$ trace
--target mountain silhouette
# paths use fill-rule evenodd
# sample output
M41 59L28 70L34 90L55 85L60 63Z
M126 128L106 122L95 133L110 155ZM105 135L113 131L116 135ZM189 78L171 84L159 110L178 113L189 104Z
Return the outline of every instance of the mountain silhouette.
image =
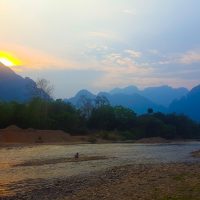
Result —
M129 87L121 88L115 88L113 89L108 93L113 94L124 94L131 95L137 93L137 94L140 93L139 89L135 86L127 86Z
M194 120L199 121L200 121L200 86L199 84L198 86L194 87L187 95L183 97L179 100L174 100L169 107L169 110L170 112L174 112L184 114L188 116Z
M26 101L33 97L34 93L32 92L37 93L37 90L41 90L37 88L36 84L32 79L28 78L29 77L24 78L16 74L13 70L8 67L7 67L1 63L0 64L0 101L17 101L21 102ZM33 90L34 88L34 92Z
M188 89L187 89L183 87L177 88L173 88L169 86L163 85L165 86L153 87L149 87L144 89L140 94L145 97L158 104L168 107L173 100L178 99L179 99L184 96L189 92Z
M133 110L139 114L141 114L146 113L148 108L152 108L155 111L166 112L166 108L162 106L158 105L146 98L138 94L129 94L117 93L113 92L113 94L112 94L105 92L100 92L99 94L95 95L90 92L87 90L80 90L74 97L67 99L65 99L66 102L70 102L71 103L77 107L79 107L79 103L83 98L83 97L93 102L97 96L102 96L106 97L112 106L115 106L120 105Z
M143 90L139 90L136 86L130 86L123 88L116 88L108 92L101 92L96 95L92 93L87 90L80 90L74 97L64 100L67 102L69 102L76 106L80 106L81 101L88 98L91 102L94 101L97 96L105 96L109 101L112 106L120 105L134 110L136 113L141 114L146 113L148 108L152 108L156 113L157 111L164 112L174 112L180 114L184 114L195 120L200 121L200 108L199 104L200 100L200 84L189 91L185 88L173 88L168 86L152 87L147 88ZM0 101L16 101L23 102L28 100L35 96L35 92L41 94L41 90L42 89L38 89L36 84L33 80L28 77L24 78L15 73L13 70L0 63ZM50 98L43 90L42 92L44 95ZM33 93L33 88L35 91Z
M116 88L110 91L110 94L130 94L128 95L138 94L149 99L150 100L155 103L163 106L168 107L173 100L178 99L179 99L188 93L188 91L187 89L182 87L180 88L174 88L167 86L163 85L165 86L151 87L145 88L144 90L140 90L135 86L130 86L123 88Z
M96 97L97 96L93 94L87 90L83 89L84 90L81 90L73 97L69 99L65 99L65 102L69 102L74 105L78 107L79 107L79 105L83 98L88 98L86 99L94 100Z
M143 90L139 90L136 86L129 86L125 88L116 88L108 92L101 92L96 95L93 94L87 90L82 90L78 92L75 96L66 100L66 101L71 103L77 107L83 97L90 100L90 101L94 101L97 96L105 96L109 101L112 106L120 105L131 109L135 111L136 113L141 114L146 113L148 108L152 108L155 112L174 113L180 114L184 114L190 117L195 120L200 121L200 108L199 104L200 100L200 85L195 87L190 91L183 87L179 88L173 88L168 86L152 87L147 88Z
M118 93L114 94L104 93L99 93L98 96L105 96L109 101L112 106L116 106L120 105L124 107L126 107L135 111L136 113L141 114L146 113L148 108L152 108L155 112L161 111L159 112L166 112L167 109L163 106L161 106L153 102L147 98L135 93L133 94L126 94Z

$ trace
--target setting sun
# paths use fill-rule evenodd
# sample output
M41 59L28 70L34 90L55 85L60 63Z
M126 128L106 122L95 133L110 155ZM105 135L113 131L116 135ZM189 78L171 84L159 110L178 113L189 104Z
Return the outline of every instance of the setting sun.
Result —
M11 67L13 66L17 66L21 65L21 64L20 60L16 58L16 57L9 53L0 51L0 62L6 66Z

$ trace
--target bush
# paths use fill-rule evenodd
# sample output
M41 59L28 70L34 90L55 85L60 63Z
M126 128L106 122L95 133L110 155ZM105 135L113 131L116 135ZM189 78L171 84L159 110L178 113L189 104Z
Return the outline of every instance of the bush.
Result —
M103 139L105 140L116 141L122 140L122 137L119 132L115 131L102 131L98 133L98 136Z
M93 144L97 143L97 138L95 136L91 136L88 138L88 142L92 143Z

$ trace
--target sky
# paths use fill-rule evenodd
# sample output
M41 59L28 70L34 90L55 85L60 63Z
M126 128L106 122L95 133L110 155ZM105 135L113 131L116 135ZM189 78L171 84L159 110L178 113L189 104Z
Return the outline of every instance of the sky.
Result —
M0 0L0 52L8 53L14 57L18 64L12 67L15 72L25 77L29 77L36 81L39 78L44 78L48 80L53 84L55 89L54 94L55 98L63 98L73 96L79 89L88 89L93 92L106 91L116 87L124 87L130 85L135 85L141 88L152 86L167 85L175 87L183 87L191 88L196 85L200 84L200 11L200 0Z

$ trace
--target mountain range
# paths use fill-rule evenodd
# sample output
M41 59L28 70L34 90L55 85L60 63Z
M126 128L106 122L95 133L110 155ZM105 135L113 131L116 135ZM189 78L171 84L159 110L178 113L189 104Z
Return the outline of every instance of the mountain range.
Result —
M176 99L180 99L181 97L185 95L189 92L188 89L184 88L185 87L177 88L173 88L166 85L162 86L145 88L144 90L140 90L135 86L130 86L123 88L116 88L110 91L110 94L125 94L127 95L138 94L150 100L155 103L163 106L168 107L171 102Z
M141 114L146 112L149 107L153 108L156 111L166 112L166 108L153 102L145 97L141 96L141 95L136 93L128 94L122 92L118 93L101 92L96 95L95 95L90 92L86 90L80 90L74 97L67 99L64 100L67 102L69 102L78 107L83 97L85 97L90 100L93 101L94 101L97 96L105 96L112 106L115 106L120 105L129 108L133 110L137 113Z
M169 112L183 113L184 114L188 116L194 120L200 121L200 85L194 87L189 93L181 98L182 99L177 100L177 99L172 102L169 107Z
M40 94L42 93L46 96L48 95L43 91L40 90L42 89L38 89L36 84L32 79L28 78L29 77L24 78L15 73L13 70L8 67L7 67L0 62L0 101L16 101L23 102L28 100L32 98L36 93Z
M87 90L82 90L78 92L75 96L68 99L64 99L64 101L69 102L78 107L82 97L86 97L87 99L94 100L98 96L105 96L109 100L110 104L114 106L119 105L132 109L137 113L140 114L146 113L148 108L152 108L156 112L158 111L167 113L174 112L184 114L197 121L200 121L200 85L199 85L190 90L183 87L177 88L173 88L169 86L149 87L142 90L139 89L135 86L130 86L123 88L115 88L108 92L101 92L96 95L92 93ZM28 100L33 97L33 92L30 90L33 88L41 93L41 89L37 89L37 84L31 79L27 77L25 79L17 74L11 69L7 67L0 63L0 101L16 101L23 102Z
M97 96L102 96L106 97L112 106L120 105L129 108L133 110L138 114L142 114L146 113L148 108L152 108L156 112L158 112L184 114L197 121L200 121L200 85L195 87L190 91L183 87L177 88L173 88L169 86L150 87L143 90L139 90L136 86L130 86L123 88L116 88L108 92L101 92L96 95L87 90L80 90L74 97L64 100L67 102L69 102L78 107L81 100L84 96L92 101L94 101Z

